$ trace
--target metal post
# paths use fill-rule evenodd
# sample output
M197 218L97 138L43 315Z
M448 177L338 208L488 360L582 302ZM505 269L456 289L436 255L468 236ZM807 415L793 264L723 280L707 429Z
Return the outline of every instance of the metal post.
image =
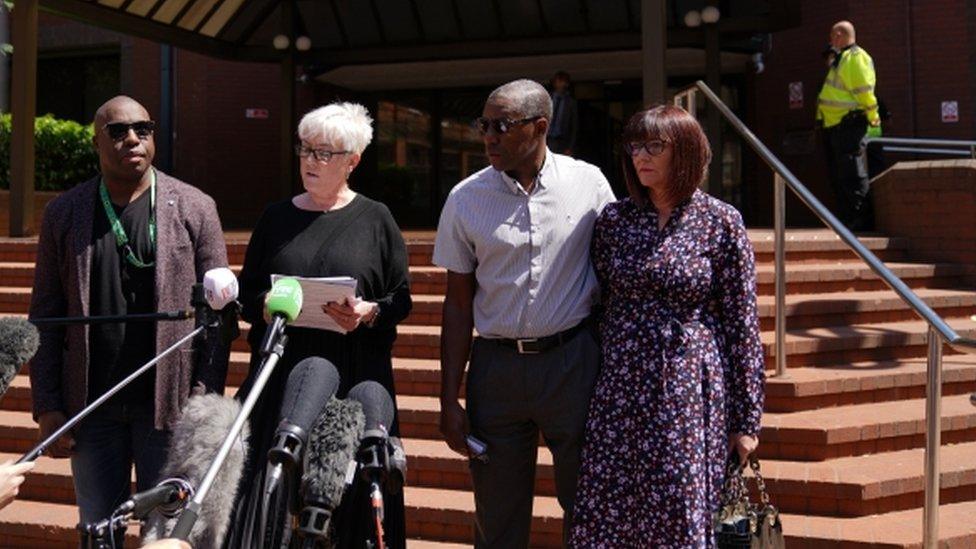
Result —
M786 286L785 251L785 218L786 214L785 187L785 179L778 173L774 173L774 216L775 310L775 349L776 377L786 377L786 359L785 340L786 320L785 316Z
M928 549L938 548L939 516L940 464L941 434L942 359L942 338L936 329L930 325L928 331L928 346L926 400L926 423L925 482L923 526L923 548Z
M667 43L667 30L666 7L664 0L642 0L641 5L642 63L643 95L644 106L666 102L667 80L665 62Z
M707 189L711 195L721 199L725 198L725 191L723 181L723 154L722 121L721 114L715 105L709 105L706 110L704 123L712 153L712 157L709 167ZM717 94L721 95L721 56L720 33L717 23L705 23L704 28L705 62L706 82ZM717 7L717 2L710 0L707 5Z
M34 233L34 200L35 158L34 135L36 103L36 90L38 2L24 1L17 3L12 12L13 25L12 34L14 48L12 74L12 130L10 150L10 236L27 236Z

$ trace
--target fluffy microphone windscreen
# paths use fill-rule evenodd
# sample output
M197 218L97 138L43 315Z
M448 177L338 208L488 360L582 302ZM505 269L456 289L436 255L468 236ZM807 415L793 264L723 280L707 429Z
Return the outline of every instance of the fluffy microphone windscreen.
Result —
M287 378L279 420L299 427L308 432L315 423L329 399L336 394L340 381L338 371L332 363L322 357L308 357L296 364Z
M239 401L215 394L193 396L189 399L181 417L172 433L167 460L161 472L160 479L182 477L196 489L201 483L241 409ZM196 548L220 548L231 518L231 514L247 451L248 428L246 423L244 429L220 469L212 488L203 502L198 519L191 532L189 543ZM168 537L177 520L164 517L156 510L148 516L144 532L144 542Z
M37 329L25 319L7 317L9 318L0 318L0 398L5 393L10 384L21 368L36 352L39 345L39 335Z
M361 404L354 400L340 400L332 398L314 426L309 438L308 448L305 454L305 464L302 482L302 497L305 506L313 506L332 511L339 505L343 494L347 467L354 458L365 429L365 418Z
M357 401L362 405L366 420L365 431L373 431L381 428L388 431L393 421L395 409L392 399L388 391L380 383L373 381L364 381L353 387L348 394L348 398Z

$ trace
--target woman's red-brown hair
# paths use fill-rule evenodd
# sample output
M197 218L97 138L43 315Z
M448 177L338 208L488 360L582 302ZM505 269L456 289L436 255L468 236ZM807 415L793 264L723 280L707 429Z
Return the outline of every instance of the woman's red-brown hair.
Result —
M691 196L704 179L711 159L711 151L706 137L699 122L682 108L672 105L658 105L636 113L630 118L623 131L623 143L644 142L658 139L667 143L672 147L671 165L668 179L670 192L667 197L669 204L676 205ZM622 165L624 177L630 197L638 206L644 206L650 201L649 190L641 185L630 154L622 154Z

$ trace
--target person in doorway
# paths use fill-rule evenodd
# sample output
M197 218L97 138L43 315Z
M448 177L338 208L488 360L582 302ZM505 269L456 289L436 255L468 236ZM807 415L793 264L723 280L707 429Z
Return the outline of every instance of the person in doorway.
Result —
M564 71L558 71L553 77L551 83L552 90L551 95L553 110L552 118L547 135L547 145L549 149L559 154L573 156L576 145L579 122L577 102L571 92L571 82L570 75Z
M587 405L599 366L598 346L589 318L599 289L588 256L593 223L603 207L614 199L609 183L597 167L551 151L545 145L552 113L552 102L544 87L531 80L517 80L501 86L490 93L478 122L491 165L459 183L450 193L440 218L432 262L449 270L441 334L441 432L452 450L469 457L466 434L486 443L488 460L472 459L470 466L474 486L476 510L476 548L525 548L529 543L539 432L552 453L557 497L569 523L575 497L580 450ZM458 403L469 355L470 367L465 384L467 411ZM479 335L472 341L472 327Z

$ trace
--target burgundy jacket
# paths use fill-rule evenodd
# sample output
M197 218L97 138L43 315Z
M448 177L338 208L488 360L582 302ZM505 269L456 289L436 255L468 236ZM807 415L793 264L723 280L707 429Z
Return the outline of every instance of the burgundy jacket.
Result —
M193 284L201 281L206 270L228 266L226 245L214 201L200 190L157 170L156 205L157 243L155 265L156 311L188 310ZM97 192L100 178L96 177L67 191L50 202L45 209L39 239L30 315L35 318L89 315L89 307L93 219L99 204ZM34 419L49 411L61 411L70 416L81 410L87 403L89 359L89 328L82 325L40 328L40 347L30 363L30 372ZM211 391L223 392L226 374L226 361L196 365L192 348L188 343L156 364L155 423L157 429L173 428L194 383L201 382ZM162 351L193 330L194 320L158 322L156 332L156 354Z

